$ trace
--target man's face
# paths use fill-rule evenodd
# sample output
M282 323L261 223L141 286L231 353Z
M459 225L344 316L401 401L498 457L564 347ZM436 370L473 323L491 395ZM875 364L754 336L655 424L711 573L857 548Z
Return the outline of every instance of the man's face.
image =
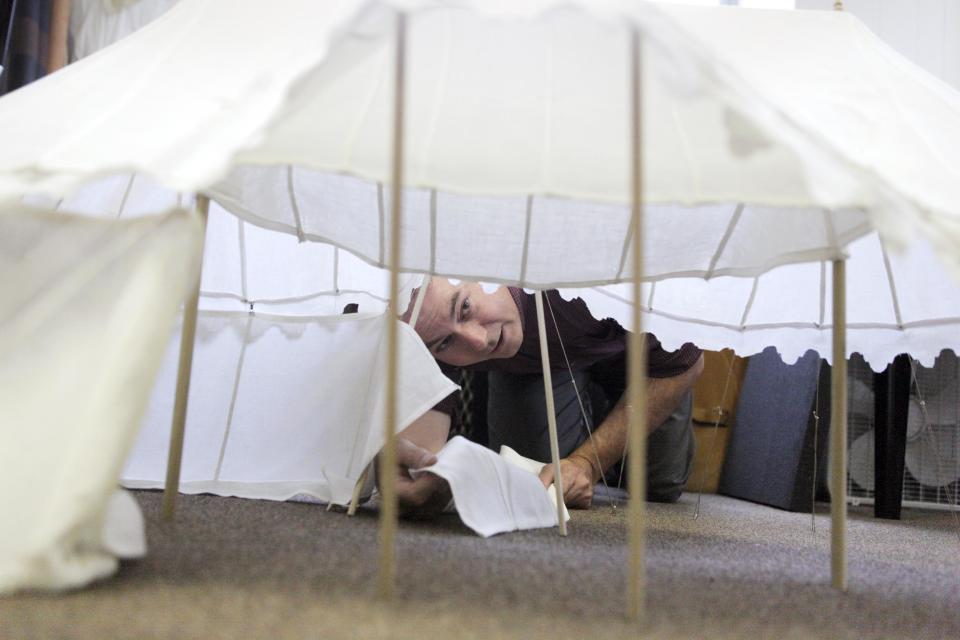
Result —
M438 360L454 366L465 366L492 359L513 357L521 345L523 334L519 311L507 288L502 286L492 293L487 294L477 282L464 282L454 286L444 278L434 277L429 284L418 321L415 329Z

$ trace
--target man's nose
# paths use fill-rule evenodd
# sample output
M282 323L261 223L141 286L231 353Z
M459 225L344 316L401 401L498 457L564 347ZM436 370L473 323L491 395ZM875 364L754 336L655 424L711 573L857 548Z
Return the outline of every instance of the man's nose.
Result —
M482 351L486 349L488 345L488 331L482 326L475 323L469 323L462 326L461 334L463 339L468 346L475 350Z

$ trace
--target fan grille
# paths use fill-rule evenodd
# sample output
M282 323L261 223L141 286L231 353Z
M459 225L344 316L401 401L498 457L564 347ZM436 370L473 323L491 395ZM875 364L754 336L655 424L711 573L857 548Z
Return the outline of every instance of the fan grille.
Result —
M957 380L960 359L952 351L944 351L930 368L914 363L914 379L911 383L910 398L916 409L922 401L926 412L925 429L909 429L908 447L912 450L910 464L906 465L903 486L903 502L905 506L960 509L960 456L955 455L960 449L960 387ZM850 403L848 409L848 467L847 496L851 502L871 502L875 496L872 479L874 471L872 436L874 417L872 410L873 373L859 354L853 354L848 365L848 384ZM870 391L868 397L863 396L866 389ZM936 398L938 402L927 402L931 398Z

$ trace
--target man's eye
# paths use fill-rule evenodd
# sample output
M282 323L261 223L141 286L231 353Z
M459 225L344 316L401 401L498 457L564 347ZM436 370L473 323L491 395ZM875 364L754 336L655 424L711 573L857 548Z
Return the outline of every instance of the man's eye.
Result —
M435 349L436 353L439 353L445 350L449 345L451 341L451 336L447 336L437 345Z
M460 316L461 320L465 319L468 315L470 310L470 302L469 298L465 298L461 306L461 311Z

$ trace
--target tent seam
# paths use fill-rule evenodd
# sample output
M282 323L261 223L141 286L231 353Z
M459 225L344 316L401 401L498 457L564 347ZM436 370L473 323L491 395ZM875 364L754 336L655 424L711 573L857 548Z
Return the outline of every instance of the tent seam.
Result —
M213 481L219 481L226 449L231 431L239 385L241 376L254 313L248 311L246 325L243 338L243 342L238 359L230 403L223 437L214 474Z
M737 204L733 214L728 224L713 256L710 261L706 275L704 277L708 280L712 278L717 264L727 245L735 228L739 221L745 207L743 202Z

